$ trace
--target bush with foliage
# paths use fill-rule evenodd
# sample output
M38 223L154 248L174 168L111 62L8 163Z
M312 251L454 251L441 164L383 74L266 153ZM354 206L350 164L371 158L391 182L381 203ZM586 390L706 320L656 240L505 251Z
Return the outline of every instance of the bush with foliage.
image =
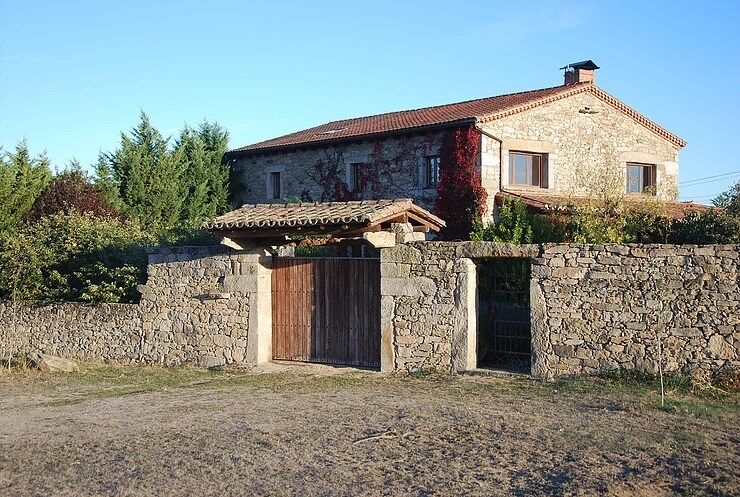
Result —
M679 244L715 244L740 243L740 216L736 217L724 212L711 211L695 212L682 219L674 222L668 239L668 243Z
M147 261L145 246L156 243L156 239L135 224L114 218L98 218L91 215L72 212L68 214L54 214L46 217L12 235L7 234L0 239L0 299L18 298L45 301L132 302L138 298L135 287L144 280Z
M118 216L116 211L99 189L93 183L86 173L80 168L79 163L74 162L70 168L55 176L51 183L42 191L31 208L24 217L26 221L35 222L47 216L60 213L67 214L74 212L87 213L95 217L105 217L109 218Z
M557 242L563 241L562 226L554 215L551 219L528 213L525 203L517 198L506 197L499 208L497 222L485 225L477 219L470 235L470 240L503 242L519 244Z

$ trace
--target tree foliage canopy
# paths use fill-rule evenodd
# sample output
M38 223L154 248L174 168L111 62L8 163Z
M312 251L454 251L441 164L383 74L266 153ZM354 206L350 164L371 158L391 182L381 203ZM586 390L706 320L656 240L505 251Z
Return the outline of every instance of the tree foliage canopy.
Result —
M724 208L727 213L731 215L740 217L740 181L738 181L726 191L722 193L712 200L713 204L718 207Z
M144 245L213 244L214 238L198 227L205 218L214 217L228 209L228 167L223 158L228 142L228 133L216 123L203 122L196 128L185 126L174 141L164 137L152 124L148 116L142 112L139 124L129 133L122 133L119 147L113 153L101 153L95 168L97 176L94 183L76 162L53 178L45 153L33 159L25 141L20 142L12 153L0 152L0 299L30 299L47 301L130 302L138 298L135 288L144 279L147 261Z
M40 193L52 180L49 160L44 153L33 158L30 153L27 142L23 140L16 145L14 152L3 152L0 147L0 232L18 228L26 213L30 210Z
M148 116L142 111L139 124L128 134L122 132L120 146L115 152L101 155L96 168L99 189L105 193L110 202L147 229L160 232L181 225L196 226L206 218L215 216L228 209L228 187L229 169L223 158L228 142L228 132L216 123L203 122L197 129L185 126L173 144L153 127Z

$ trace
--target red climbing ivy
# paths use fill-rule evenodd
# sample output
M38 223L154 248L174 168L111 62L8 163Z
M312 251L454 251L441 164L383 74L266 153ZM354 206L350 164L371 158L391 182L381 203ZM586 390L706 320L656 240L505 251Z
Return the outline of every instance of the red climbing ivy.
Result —
M360 163L357 191L351 191L346 183L346 163L342 149L325 150L315 163L309 176L320 189L320 201L342 201L368 199L382 199L418 196L418 157L432 153L432 134L420 137L403 136L396 138L397 142L387 148L388 141L376 140L366 162ZM302 200L310 200L310 195L306 192L301 194Z
M447 227L440 232L440 237L447 240L462 239L468 239L473 227L474 221L481 218L485 210L486 192L481 184L480 173L475 169L479 157L480 133L472 126L458 128L445 133L440 151L440 166L436 214L447 222Z

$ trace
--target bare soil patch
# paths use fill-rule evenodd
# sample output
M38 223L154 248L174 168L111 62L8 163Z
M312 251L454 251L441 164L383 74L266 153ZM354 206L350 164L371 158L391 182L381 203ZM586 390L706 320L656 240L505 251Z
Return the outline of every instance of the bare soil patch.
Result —
M0 495L18 496L137 495L308 495L331 496L358 495L417 496L480 495L740 495L740 409L735 393L716 398L698 397L684 391L669 391L669 409L660 409L654 386L596 379L547 384L526 378L441 376L399 377L366 372L317 369L285 370L259 375L238 371L211 372L194 368L87 367L81 373L54 375L31 372L0 377Z

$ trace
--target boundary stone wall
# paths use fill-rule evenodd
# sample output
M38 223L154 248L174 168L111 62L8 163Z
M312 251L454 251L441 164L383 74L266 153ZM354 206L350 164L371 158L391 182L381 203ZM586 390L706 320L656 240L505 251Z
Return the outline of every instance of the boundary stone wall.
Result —
M668 371L713 370L726 366L740 367L740 245L698 246L642 245L511 245L486 242L426 242L388 248L381 251L382 371L409 371L432 368L452 372L474 369L476 365L477 306L475 261L495 257L532 259L531 300L532 338L532 375L542 378L593 373L619 369L653 372L657 369L658 335L662 340L664 368Z
M219 247L178 247L159 249L149 255L148 281L138 288L142 295L139 304L109 304L95 305L76 303L44 305L24 303L19 305L16 317L16 332L12 338L13 303L0 303L0 354L12 349L27 352L34 350L74 358L129 363L176 365L194 363L208 367L216 365L262 359L269 351L264 351L265 343L256 343L265 324L264 302L258 302L260 291L264 295L264 279L269 278L270 256L258 251L237 252Z
M432 368L455 373L476 368L478 303L476 261L497 257L531 259L532 375L543 378L593 373L619 369L653 372L657 367L658 337L662 342L664 367L667 371L714 370L724 367L740 367L740 245L689 246L651 245L513 245L484 242L415 242L381 249L381 371L409 371ZM15 349L25 352L35 350L75 358L118 362L174 365L192 363L208 367L228 363L257 364L271 360L271 255L264 250L233 251L223 247L176 247L150 253L147 284L140 286L141 303L92 305L73 303L47 305L23 304L17 308ZM0 302L0 354L5 354L10 347L14 305Z
M83 358L114 362L129 363L137 360L141 346L142 312L137 304L105 304L95 305L76 303L62 303L47 305L28 303L19 303L16 310L16 331L12 334L13 316L13 304L9 302L0 302L0 357L6 357L10 349L25 353L38 350L51 354L71 358Z
M477 281L474 259L501 257L534 258L541 251L538 245L516 245L487 242L416 242L381 250L381 371L411 371L430 368L450 372L469 370L476 368L477 326Z
M594 373L618 369L657 373L659 336L662 342L664 370L671 372L698 369L715 370L724 366L740 367L740 245L695 246L649 245L545 245L541 256L533 260L531 293L532 297L532 328L533 342L540 340L532 373L541 377Z

